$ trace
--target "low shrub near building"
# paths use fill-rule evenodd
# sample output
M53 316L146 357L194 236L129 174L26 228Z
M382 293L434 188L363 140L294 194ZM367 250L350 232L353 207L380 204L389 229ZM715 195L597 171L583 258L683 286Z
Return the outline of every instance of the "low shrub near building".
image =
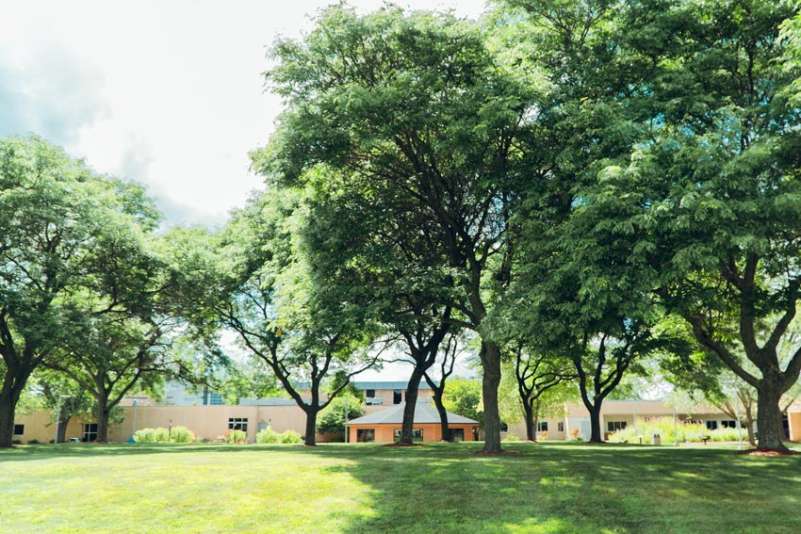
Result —
M746 438L746 429L736 429L722 428L715 430L708 430L704 424L675 422L671 417L666 417L638 423L625 429L612 433L609 437L609 442L626 443L634 443L653 444L655 434L659 435L663 444L672 444L688 442L701 442L708 437L710 441L721 442L734 442Z
M247 433L242 430L230 430L226 436L226 442L229 444L245 444L247 441Z
M135 432L133 438L136 443L191 443L195 441L195 435L188 428L181 426L176 426L171 429L163 428L147 428L139 430Z
M256 438L257 443L262 444L296 444L301 442L302 438L300 434L291 430L288 430L282 433L278 433L269 428L267 428L258 432Z

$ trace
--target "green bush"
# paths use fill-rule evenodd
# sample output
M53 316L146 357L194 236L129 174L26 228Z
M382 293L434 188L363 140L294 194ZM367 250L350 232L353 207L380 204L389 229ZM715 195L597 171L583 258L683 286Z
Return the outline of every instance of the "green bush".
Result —
M662 444L673 444L685 442L701 442L707 435L711 441L738 441L741 435L746 440L746 429L733 429L723 428L715 430L708 430L704 424L675 422L670 416L647 421L639 422L620 431L614 433L609 436L609 442L615 442L640 443L641 438L643 444L653 444L653 434L660 434Z
M195 435L186 427L178 426L171 429L163 428L147 428L139 430L134 433L133 438L136 443L190 443L195 441Z
M195 441L195 437L194 433L187 428L182 426L177 426L172 428L171 434L170 441L174 443L191 443Z
M287 430L280 435L280 442L283 444L296 444L301 443L302 439L300 434L296 432L291 430Z
M302 442L302 438L300 434L292 430L288 430L282 433L278 433L269 428L267 428L258 432L256 438L257 443L262 444L297 444Z
M242 430L230 430L226 437L226 442L230 444L245 444L247 441L247 433Z
M280 434L274 431L269 427L265 429L258 432L256 438L257 443L262 444L274 444L280 442Z
M507 442L516 442L521 441L521 437L520 439L517 435L507 433L506 436L503 437L502 441Z

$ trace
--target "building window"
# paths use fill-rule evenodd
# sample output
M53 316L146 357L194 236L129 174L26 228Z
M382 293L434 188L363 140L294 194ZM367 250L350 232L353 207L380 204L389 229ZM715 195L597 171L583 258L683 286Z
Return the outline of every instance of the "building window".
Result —
M423 429L413 429L413 442L419 442L423 441ZM400 440L402 429L395 429L393 432L395 442L399 442Z
M501 432L508 432L508 424L504 422L501 422L500 427L501 425Z
M209 405L222 405L224 404L224 400L220 393L210 392L208 401Z
M357 442L371 442L375 441L375 433L374 429L357 429Z
M20 436L24 434L24 425L22 424L15 424L14 427L13 431L13 435L18 436Z
M548 432L548 422L546 421L539 421L537 427L537 431L540 432Z
M733 429L737 428L737 425L735 420L722 420L721 423L722 428L726 428Z
M95 422L90 424L83 424L83 442L93 442L97 440L98 426Z
M608 432L616 432L625 429L627 425L627 421L609 421L608 424Z
M393 404L400 404L402 401L402 391L400 390L395 390L393 393Z
M557 424L557 428L558 432L563 432L565 431L564 422L558 422Z
M248 429L248 418L228 418L228 430L241 430L247 433Z
M455 442L460 442L464 441L465 437L465 433L463 428L458 428L460 429L450 429L449 431L451 435L451 439Z
M706 423L706 428L709 430L717 430L718 426L718 422L715 420L708 420L704 423Z
M374 398L375 396L375 390L373 389L367 389L365 392L366 397L369 398Z

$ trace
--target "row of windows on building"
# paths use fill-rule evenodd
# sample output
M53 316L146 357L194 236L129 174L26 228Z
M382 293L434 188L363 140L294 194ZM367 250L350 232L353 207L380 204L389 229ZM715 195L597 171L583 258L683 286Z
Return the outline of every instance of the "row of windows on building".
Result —
M95 423L87 423L82 425L82 441L87 442L93 442L97 440L98 432L98 425ZM228 430L241 430L247 432L248 428L248 418L228 418ZM25 432L25 424L15 424L13 432L14 436L23 436Z
M375 441L375 429L368 428L366 429L357 429L357 433L356 438L357 442L371 442ZM464 429L450 429L451 436L454 441L464 441ZM413 429L413 441L418 442L423 442L423 429ZM401 435L401 429L395 429L393 432L394 441L399 443Z
M737 428L737 424L735 420L697 420L692 419L685 421L685 423L698 424L704 424L708 430L716 430L719 428L733 429ZM608 432L615 432L623 430L627 428L627 421L607 421L607 428Z
M374 389L366 389L365 392L365 396L367 400L367 404L379 404L381 403L369 400L371 399L375 399L379 401L382 399L376 399L376 390ZM393 404L401 404L403 401L403 390L393 390Z

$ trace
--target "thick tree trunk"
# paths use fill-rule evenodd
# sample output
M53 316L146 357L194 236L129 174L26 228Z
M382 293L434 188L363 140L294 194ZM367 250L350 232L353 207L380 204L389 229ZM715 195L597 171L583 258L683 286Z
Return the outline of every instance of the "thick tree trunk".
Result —
M484 408L484 431L485 435L484 452L489 453L497 453L502 451L501 438L501 422L499 413L498 390L501 378L501 353L500 348L496 343L489 341L482 341L481 355L483 370L482 392Z
M596 400L595 404L590 411L591 435L590 442L595 443L603 443L603 438L600 420L601 418L601 400Z
M533 411L530 406L524 406L524 418L526 429L526 435L528 441L536 442L536 423Z
M414 414L418 395L419 385L425 371L419 365L414 368L407 386L405 397L405 402L400 440L400 444L405 445L409 445L413 444L413 436Z
M10 369L6 369L6 373L0 394L0 448L9 448L13 446L13 441L14 423L16 408L22 388L27 380L29 373L22 376L13 376Z
M758 389L757 414L757 440L759 449L769 450L786 451L787 449L783 443L784 438L783 425L783 415L780 406L780 401L782 393L781 388L773 384L763 382Z
M316 446L316 420L318 413L318 409L315 408L305 410L306 416L306 420L304 442L305 446Z
M109 410L104 407L97 410L97 436L96 441L99 443L108 443Z
M0 394L0 448L8 448L13 446L13 437L15 410L15 402L12 401L11 396L5 393Z

